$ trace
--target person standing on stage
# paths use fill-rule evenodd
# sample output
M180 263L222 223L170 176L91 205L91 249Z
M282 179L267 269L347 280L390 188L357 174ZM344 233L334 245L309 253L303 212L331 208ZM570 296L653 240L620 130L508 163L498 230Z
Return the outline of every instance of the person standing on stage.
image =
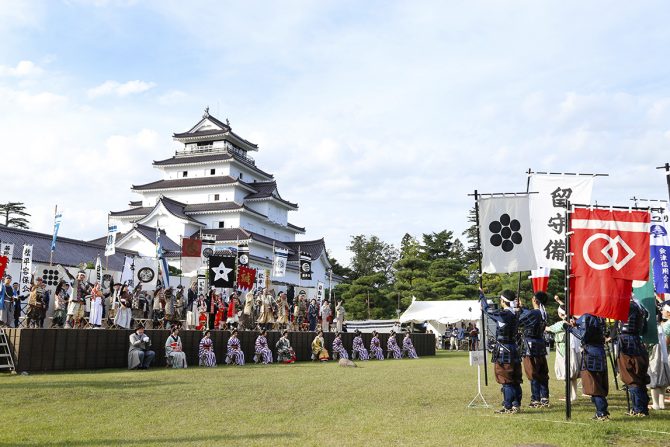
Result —
M594 420L604 421L609 419L607 396L609 389L607 362L605 347L605 323L603 319L590 314L584 314L576 320L572 319L570 322L569 331L581 340L582 351L581 372L582 385L584 394L591 396L591 400L596 409Z
M230 331L231 330L238 327L239 322L238 310L239 304L239 299L237 293L233 292L231 295L228 304L227 314L227 318L226 323Z
M316 299L312 299L309 304L308 311L309 331L311 332L316 330L317 322L319 311L318 305Z
M276 302L273 296L274 291L270 291L262 293L261 294L259 299L260 303L260 315L258 319L258 323L262 329L271 329L272 326L275 320L274 317L273 308Z
M14 327L17 328L19 327L22 310L21 302L25 299L25 296L22 296L20 292L20 287L18 282L14 282L12 285L13 293L14 315L13 313L14 321Z
M519 326L523 328L523 367L531 386L531 401L529 406L533 408L549 407L549 372L546 358L547 354L544 336L547 318L545 307L549 298L545 292L539 291L534 294L532 301L533 309L522 308L519 313L518 322Z
M335 309L336 317L337 321L336 330L338 332L342 332L346 313L342 300L339 300Z
M134 333L129 336L130 341L130 345L128 353L128 369L148 369L155 357L155 351L150 350L151 342L148 336L144 332L144 326L140 324L137 327Z
M646 346L642 343L641 336L646 330L648 311L631 295L628 320L624 323L617 323L620 332L617 338L618 356L617 361L619 373L630 394L632 402L632 408L628 416L644 417L649 415L648 407L649 401L647 386L651 381L648 373L649 365L649 358Z
M494 370L497 382L502 385L503 403L503 408L496 412L502 414L508 413L513 414L520 411L522 396L521 382L522 384L521 359L515 341L518 328L516 315L512 306L517 297L512 290L504 290L500 297L500 310L491 309L482 290L480 288L480 301L482 309L488 318L496 322L496 344L493 351L491 362L495 364Z
M86 280L86 273L83 271L79 271L73 286L73 291L68 305L68 309L67 313L68 317L68 327L82 327L82 322L85 315L85 298L91 291L92 287Z
M90 301L90 311L89 324L95 329L100 329L102 324L103 300L103 296L100 283L96 283L91 292Z
M249 291L245 296L245 300L243 309L242 314L241 325L240 323L241 328L245 330L249 330L253 329L253 321L254 303L255 299L253 291Z
M57 327L62 328L65 326L67 317L67 307L70 296L70 286L68 282L62 279L57 286L55 292L55 309L52 320L52 327Z
M321 323L321 327L324 332L329 332L330 328L330 320L332 313L329 302L326 298L323 302L320 309Z
M278 325L278 329L282 330L287 328L289 322L289 318L290 310L288 301L286 293L282 292L278 294L277 305L277 318L276 322Z
M13 289L11 283L12 277L8 274L0 285L0 296L2 303L0 310L0 312L2 315L2 322L8 326L10 326L11 319L10 315L14 314L13 313Z

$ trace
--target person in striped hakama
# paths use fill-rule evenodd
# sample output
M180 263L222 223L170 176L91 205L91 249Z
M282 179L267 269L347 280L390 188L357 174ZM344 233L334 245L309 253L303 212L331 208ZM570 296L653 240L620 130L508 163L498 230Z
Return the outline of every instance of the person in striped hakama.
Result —
M373 336L370 345L370 353L372 358L378 360L384 360L383 352L377 331L372 332Z
M255 352L254 361L257 363L269 364L273 362L273 357L272 352L268 346L267 341L267 330L263 329L261 333L257 338L255 342Z
M210 337L210 330L205 330L202 338L199 344L199 366L212 367L216 367L216 356L213 350L213 342Z
M358 357L361 360L368 360L369 356L368 352L364 345L362 337L360 330L355 330L355 336L353 340L352 353L352 358Z
M226 359L226 364L245 365L244 353L241 349L240 341L238 338L238 330L234 329L228 341L227 346L228 349Z
M333 340L332 347L333 354L337 354L341 359L348 359L349 357L347 352L343 345L341 338L341 333L337 332L335 339Z
M418 356L412 342L411 337L409 332L407 332L403 340L403 349L406 353L408 358L412 359L416 359L419 357Z
M387 353L392 354L394 359L400 359L401 357L401 351L397 343L395 331L392 330L389 335L389 337L387 343Z

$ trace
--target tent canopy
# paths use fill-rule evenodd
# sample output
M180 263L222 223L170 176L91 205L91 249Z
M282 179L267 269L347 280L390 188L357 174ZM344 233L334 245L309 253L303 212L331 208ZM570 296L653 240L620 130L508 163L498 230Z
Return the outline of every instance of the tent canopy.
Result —
M417 301L414 297L412 303L400 317L400 323L411 323L436 322L442 325L452 324L464 321L468 322L473 321L478 321L481 317L481 308L478 300L448 301Z

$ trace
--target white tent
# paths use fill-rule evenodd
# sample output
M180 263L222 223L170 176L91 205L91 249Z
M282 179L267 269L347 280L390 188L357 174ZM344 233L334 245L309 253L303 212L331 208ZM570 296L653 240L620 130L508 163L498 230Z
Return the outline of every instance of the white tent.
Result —
M412 303L400 317L400 323L422 323L427 322L433 331L439 334L443 334L447 325L462 322L466 323L471 322L478 324L481 318L481 308L478 300L448 301L417 301L414 297Z

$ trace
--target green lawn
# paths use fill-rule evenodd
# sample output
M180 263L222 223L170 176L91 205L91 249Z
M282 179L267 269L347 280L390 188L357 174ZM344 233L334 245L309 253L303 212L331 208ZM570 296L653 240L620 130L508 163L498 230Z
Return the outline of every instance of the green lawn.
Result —
M210 369L169 370L164 368L133 372L114 370L22 376L0 374L0 407L2 411L0 446L99 446L332 445L438 445L501 446L525 444L569 445L574 446L631 445L670 445L670 412L654 412L651 418L643 420L624 418L626 401L623 392L613 392L610 399L612 422L590 422L594 410L585 397L574 406L573 420L569 424L564 421L564 405L555 398L563 395L563 382L552 382L553 408L541 410L526 409L519 415L493 415L493 409L466 409L476 390L476 369L469 367L465 353L441 353L437 357L410 360L359 363L361 368L340 368L335 363L232 367L227 366ZM486 399L496 408L500 405L499 385L492 383L484 391ZM524 382L524 406L528 404L529 384Z

